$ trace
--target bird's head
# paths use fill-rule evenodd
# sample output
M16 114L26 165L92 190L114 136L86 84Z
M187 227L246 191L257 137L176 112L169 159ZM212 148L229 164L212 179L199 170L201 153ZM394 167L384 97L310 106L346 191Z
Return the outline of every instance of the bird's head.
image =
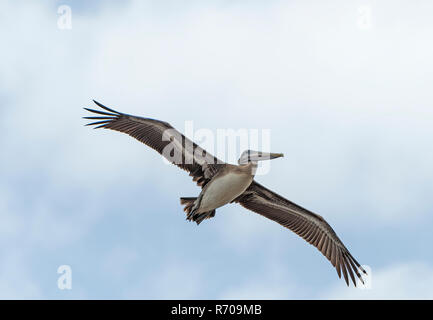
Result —
M282 157L285 155L281 153L273 153L257 151L249 150L245 150L241 155L241 156L238 161L238 164L247 164L251 162L256 163L259 161L265 160L269 160L277 158Z

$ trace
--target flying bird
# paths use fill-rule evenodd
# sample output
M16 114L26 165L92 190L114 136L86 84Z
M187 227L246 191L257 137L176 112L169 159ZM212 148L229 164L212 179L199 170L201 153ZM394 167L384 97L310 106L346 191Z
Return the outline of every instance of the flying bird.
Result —
M331 263L336 269L339 278L343 275L346 283L349 287L349 276L356 287L355 275L364 283L363 277L360 272L367 274L351 254L332 228L323 217L308 210L288 200L258 183L254 178L259 161L268 160L283 157L282 153L272 153L249 150L242 152L237 165L228 164L215 157L187 138L168 123L154 119L135 116L118 112L103 105L94 100L95 104L105 111L83 108L97 115L82 118L94 121L85 125L96 128L105 128L125 133L157 151L170 162L187 171L196 183L202 188L198 197L180 197L180 202L184 207L187 220L200 224L204 220L215 216L216 209L230 203L237 203L246 208L278 223L296 233L320 251Z

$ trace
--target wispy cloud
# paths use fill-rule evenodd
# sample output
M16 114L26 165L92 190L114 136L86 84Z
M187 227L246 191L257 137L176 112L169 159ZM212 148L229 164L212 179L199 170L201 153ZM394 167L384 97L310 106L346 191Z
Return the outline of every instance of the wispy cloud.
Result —
M347 288L335 288L323 294L320 298L331 299L433 299L433 269L430 265L423 262L410 262L398 263L378 269L372 273L372 284L371 289L365 290L347 290Z

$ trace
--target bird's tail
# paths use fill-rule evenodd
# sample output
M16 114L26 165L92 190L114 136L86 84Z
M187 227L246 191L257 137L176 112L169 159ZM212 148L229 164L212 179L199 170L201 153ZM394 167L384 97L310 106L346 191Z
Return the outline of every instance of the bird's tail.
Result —
M208 212L196 213L196 206L195 206L197 198L195 197L181 197L180 200L181 205L185 205L184 210L187 214L187 220L191 221L195 221L199 225L204 219L211 218L215 216L215 210L210 211Z
M197 198L198 197L181 197L180 200L181 205L185 205L184 209L183 210L188 214L190 214L193 209L195 202Z

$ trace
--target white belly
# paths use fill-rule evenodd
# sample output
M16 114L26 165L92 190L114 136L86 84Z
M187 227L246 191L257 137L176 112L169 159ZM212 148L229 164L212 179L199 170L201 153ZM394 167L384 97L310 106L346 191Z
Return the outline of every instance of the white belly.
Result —
M199 212L205 212L210 211L226 204L230 202L244 192L252 182L253 178L250 174L238 173L230 173L217 178L209 183L204 192L200 205Z

